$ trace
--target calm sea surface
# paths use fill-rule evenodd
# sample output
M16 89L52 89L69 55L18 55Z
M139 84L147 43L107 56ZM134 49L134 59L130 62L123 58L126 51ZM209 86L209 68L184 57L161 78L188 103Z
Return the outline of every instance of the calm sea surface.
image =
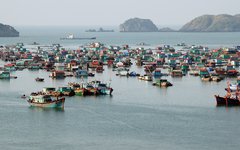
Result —
M89 77L87 81L96 80L101 80L109 83L111 80L111 85L114 89L113 96L109 96L71 97L66 99L64 110L30 108L26 101L19 97L23 94L29 94L34 91L39 91L44 87L55 86L53 87L65 86L69 82L80 82L80 79L69 77L62 80L53 80L48 77L50 73L41 70L35 71L24 70L12 73L19 78L8 80L0 80L0 145L1 149L39 150L46 149L66 149L70 150L81 149L94 150L98 149L111 150L115 149L140 150L154 149L165 150L200 150L204 149L215 150L235 150L240 148L240 129L238 129L240 124L240 108L236 107L227 108L223 107L216 107L214 94L225 95L224 89L228 80L234 81L237 79L226 79L218 83L214 82L202 82L199 77L187 76L180 78L165 77L173 84L173 87L165 88L154 87L151 82L140 81L136 78L129 78L116 76L112 70L105 67L104 73L98 74L93 78ZM98 41L110 45L116 45L129 44L135 47L137 43L144 42L154 47L158 45L167 44L175 45L184 42L188 44L202 45L211 47L234 46L240 44L240 33L121 33L117 32L111 33L84 33L84 29L60 27L56 28L50 27L32 27L30 28L22 27L18 29L21 33L21 37L17 38L0 38L0 44L4 45L22 42L26 44L37 42L44 45L50 45L53 43L59 43L65 47L72 48L76 48L92 41L60 41L59 38L65 36L69 33L73 33L79 37L89 37L96 36ZM142 69L135 66L133 66L129 69L143 74ZM34 80L37 77L45 77L45 82L39 83Z

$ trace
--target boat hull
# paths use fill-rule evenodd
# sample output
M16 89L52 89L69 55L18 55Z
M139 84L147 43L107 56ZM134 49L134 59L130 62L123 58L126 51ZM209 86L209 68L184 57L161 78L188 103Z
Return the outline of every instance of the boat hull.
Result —
M240 101L238 99L234 98L223 97L216 95L215 96L217 104L217 106L240 106Z
M65 98L60 98L60 99L49 102L44 103L34 102L30 100L28 100L29 105L32 107L36 107L49 108L64 108Z

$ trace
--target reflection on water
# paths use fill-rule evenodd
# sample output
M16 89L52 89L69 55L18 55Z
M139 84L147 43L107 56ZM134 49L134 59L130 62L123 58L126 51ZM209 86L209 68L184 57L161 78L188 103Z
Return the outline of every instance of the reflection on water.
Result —
M29 106L29 110L31 110L31 112L64 112L64 108L45 108L37 107Z

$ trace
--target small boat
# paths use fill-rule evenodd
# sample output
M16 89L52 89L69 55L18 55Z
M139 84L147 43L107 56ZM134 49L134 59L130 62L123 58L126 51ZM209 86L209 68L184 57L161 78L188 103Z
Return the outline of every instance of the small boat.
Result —
M29 98L28 101L29 105L34 107L51 108L64 108L64 106L65 98L63 97L53 97L50 95L36 93L32 93Z
M153 76L156 77L161 77L162 76L161 69L160 68L156 68L154 72L153 71Z
M129 74L128 71L124 70L119 70L118 73L118 75L123 76L127 76Z
M65 96L74 96L75 94L74 90L70 87L59 87L57 91L58 92L64 95Z
M44 80L44 78L43 78L38 77L34 79L38 82L43 82Z
M139 74L134 71L130 72L128 76L133 77L140 76L140 74Z
M212 82L213 81L218 82L222 80L222 79L218 74L212 73L214 74L210 74Z
M75 73L75 77L88 77L88 71L86 70L77 70Z
M153 83L154 86L167 87L174 85L168 81L166 80L168 79L157 79L155 83Z
M203 75L201 79L203 81L212 81L212 79L210 75Z
M88 74L89 77L94 77L96 75L94 73L90 72Z
M98 73L102 73L104 71L103 66L98 66L96 69L97 74Z
M152 81L152 76L150 75L145 75L143 76L139 76L138 79L146 81Z
M182 71L180 70L172 70L170 73L171 76L174 77L182 77L183 75Z
M93 85L92 86L97 88L97 94L102 95L112 95L113 89L114 88L110 87L110 82L108 86L106 83L102 83L101 81L93 81L89 83L89 84Z
M26 99L27 97L24 93L21 97L22 99Z

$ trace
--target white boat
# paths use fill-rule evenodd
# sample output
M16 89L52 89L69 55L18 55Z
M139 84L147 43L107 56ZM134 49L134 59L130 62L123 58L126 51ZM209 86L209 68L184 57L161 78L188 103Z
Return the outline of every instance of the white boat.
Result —
M75 38L73 34L69 34L67 37L61 38L59 39L62 40L91 40L96 39L96 37L84 38L76 37Z

